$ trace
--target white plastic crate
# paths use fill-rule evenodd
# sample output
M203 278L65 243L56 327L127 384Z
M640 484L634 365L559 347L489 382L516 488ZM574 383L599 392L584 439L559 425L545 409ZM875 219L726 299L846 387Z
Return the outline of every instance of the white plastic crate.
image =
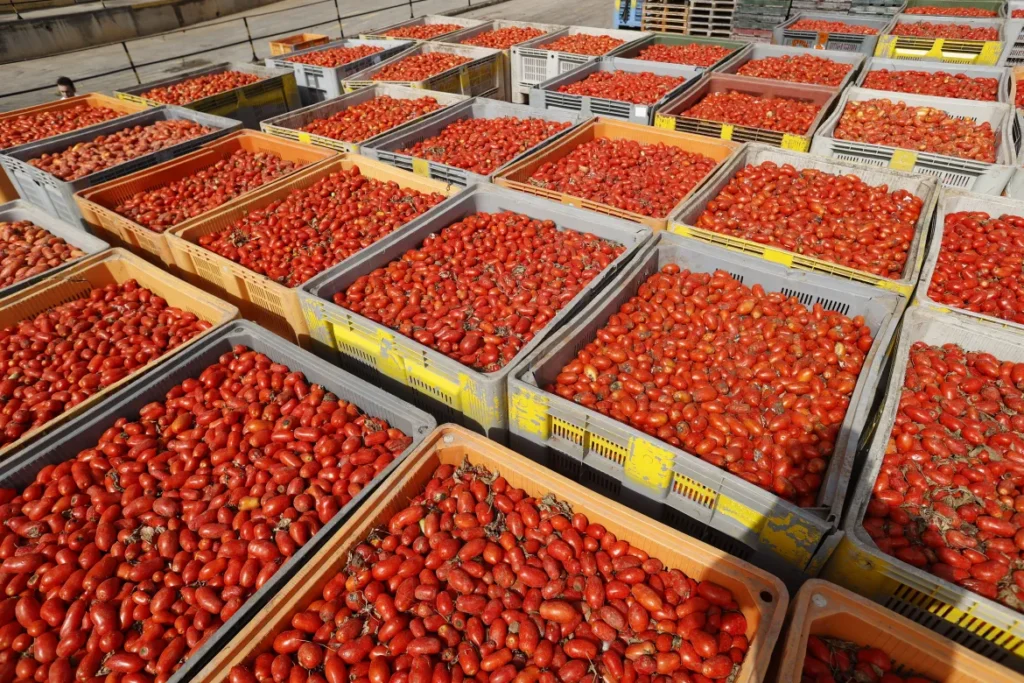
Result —
M430 41L442 41L452 34L463 29L478 26L486 23L482 20L456 16L434 15L424 15L360 34L360 38L366 40L413 40L408 38L394 38L383 34L390 31L401 28L424 25L446 24L460 25L460 29L432 37ZM417 40L416 42L426 42Z
M507 97L503 91L505 83L502 70L502 52L493 49L436 42L419 42L410 49L344 79L343 84L346 93L379 84L403 85L414 88L473 96L482 96L505 101ZM445 53L470 58L466 62L418 81L373 80L382 69L409 57L429 53Z

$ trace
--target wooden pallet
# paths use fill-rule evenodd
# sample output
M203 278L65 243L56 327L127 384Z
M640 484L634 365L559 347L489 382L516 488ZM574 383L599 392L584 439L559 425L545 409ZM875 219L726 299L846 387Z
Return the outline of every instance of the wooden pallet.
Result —
M686 34L690 9L688 4L673 2L666 0L647 0L643 6L641 21L641 30L654 32Z

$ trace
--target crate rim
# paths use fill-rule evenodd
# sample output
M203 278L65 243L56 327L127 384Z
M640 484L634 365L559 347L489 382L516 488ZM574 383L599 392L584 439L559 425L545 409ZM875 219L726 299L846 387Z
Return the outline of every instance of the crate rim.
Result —
M921 71L931 73L963 74L971 78L992 77L998 81L997 98L994 102L1009 103L1014 102L1010 94L1013 83L1009 70L996 66L969 64L960 64L919 60L911 60L876 57L869 57L853 85L853 86L867 90L863 85L869 73L879 70L900 71ZM874 91L908 94L901 91ZM989 102L984 100L964 100L975 102ZM944 98L955 100L964 98ZM940 97L935 94L930 97Z
M852 25L861 25L873 27L879 24L877 34L867 35L839 32L828 32L827 35L835 35L864 38L877 38L886 33L885 29L891 28L895 23L897 17L888 15L853 15L836 11L814 10L807 10L799 9L783 23L775 27L791 34L817 35L816 31L794 29L790 27L803 18L831 20L838 21Z
M606 56L613 56L618 51L632 46L640 41L656 34L648 31L637 31L626 29L606 29L588 26L568 25L566 35L574 35L582 33L590 35L606 35L610 37L625 39L624 43L613 48L601 55L583 55L544 48L539 43L546 39L550 40L550 36L546 35L537 37L512 47L517 52L522 49L529 49L553 55L567 55L573 58L595 59Z
M298 62L294 62L291 58L336 48L372 44L382 46L382 52L404 45L409 48L414 44L414 40L382 39L367 39L348 37L336 39L324 44L287 53L283 55L270 56L265 59L265 63L273 68L294 70L295 67L314 66ZM339 69L349 63L329 67L316 67L325 70Z
M343 84L363 83L367 84L374 83L398 85L411 84L407 86L419 89L426 89L425 84L435 79L456 74L462 70L491 58L497 58L502 54L502 50L436 41L420 41L408 49L390 58L368 67L344 79ZM471 52L469 62L462 63L417 81L376 81L371 77L383 68L406 58L432 52L445 52L451 54L458 54L455 49L476 51L477 56L473 57ZM358 89L364 89L370 85L363 85Z
M232 93L239 94L246 89L268 80L280 77L294 76L294 72L289 69L268 66L261 64L231 61L216 64L180 74L177 76L114 91L119 98L130 100L136 98L152 107L167 106L177 106L185 108L197 108L217 98L221 98ZM144 93L155 88L170 85L188 80L195 77L210 74L214 74L230 70L262 76L259 80L249 84L211 94L205 97L179 105L172 105L143 97ZM275 73L260 73L266 71Z
M437 41L441 38L464 29L474 27L486 21L457 15L453 16L442 14L425 14L376 29L364 31L359 34L359 38L366 39L398 40L413 41L417 43ZM463 23L462 28L427 39L413 39L397 37L393 38L384 35L385 32L400 28L432 24L445 24L447 23L456 24Z
M510 27L529 28L537 28L546 32L537 38L542 38L555 32L567 29L569 25L563 25L539 22L508 19L485 19L482 24L477 26L471 26L446 34L435 42L464 45L463 40L488 32ZM501 48L501 51L509 54L514 45L507 48Z
M146 111L146 106L94 91L63 100L59 100L20 108L0 114L0 123L23 116L27 116L49 110L60 110L80 104L85 104L92 107L92 101L97 101L102 105L108 107L112 104L128 107L137 107L136 111L107 120L48 137L39 138L35 140L6 148L0 148L0 154L4 154L21 146L45 141L64 134L83 132L94 126L98 126L115 121L119 119Z
M752 43L750 49L735 55L719 68L716 73L761 81L784 83L792 83L802 86L809 85L830 88L840 92L850 83L863 67L867 55L856 52L759 43ZM761 78L737 74L739 68L751 61L773 57L807 55L851 65L850 69L838 85L812 84Z

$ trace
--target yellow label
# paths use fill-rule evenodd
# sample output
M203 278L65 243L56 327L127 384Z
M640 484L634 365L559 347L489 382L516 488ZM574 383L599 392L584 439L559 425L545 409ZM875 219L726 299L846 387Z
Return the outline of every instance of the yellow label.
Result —
M412 169L415 174L425 177L430 177L430 171L429 162L424 159L414 157L412 160Z
M983 44L981 52L978 58L977 64L984 65L995 65L1000 57L1002 49L1002 42L987 41Z
M732 124L722 124L720 138L724 140L732 140L732 138L734 127Z
M641 438L632 440L630 452L624 466L624 473L629 479L644 486L658 490L667 490L672 480L672 466L675 458L669 451L657 445L650 440Z
M944 43L944 39L940 38L936 38L932 48L929 50L929 54L936 56L941 56L943 51Z
M581 198L565 194L562 194L562 203L578 208L582 208L582 200Z
M509 411L510 422L515 425L523 432L534 435L545 440L549 437L548 402L540 393L526 388L517 387L509 396Z
M901 171L912 171L916 164L917 160L917 153L911 150L896 149L889 163L889 168Z
M691 227L681 223L674 222L669 225L670 232L684 236L692 236Z
M306 144L311 144L311 135L307 132L298 132L298 142Z
M793 254L783 251L771 248L766 248L763 253L763 257L765 260L780 264L788 267L792 267L793 261Z
M783 135L781 148L801 152L807 152L811 143L807 138L786 133Z
M656 114L654 123L654 127L669 130L675 130L676 126L676 121L674 117L661 114Z
M748 528L756 532L759 532L767 518L763 515L744 505L723 495L719 495L717 509L719 513L723 514L738 521Z

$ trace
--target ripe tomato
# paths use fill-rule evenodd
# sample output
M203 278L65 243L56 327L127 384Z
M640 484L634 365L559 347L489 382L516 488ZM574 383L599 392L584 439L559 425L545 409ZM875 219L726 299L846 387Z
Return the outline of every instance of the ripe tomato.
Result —
M915 15L948 16L981 18L998 17L998 11L975 7L949 7L927 6L916 6L918 7L906 8L904 13Z
M738 75L772 80L838 86L854 66L809 54L801 54L766 58L748 61L739 68Z
M411 82L421 81L465 63L472 61L469 57L453 54L435 52L422 54L412 55L384 67L371 78L375 81L388 81Z
M117 118L123 114L104 107L93 107L83 103L61 109L57 109L11 117L0 122L0 150L69 132Z
M644 48L636 58L640 60L681 64L708 67L713 65L733 52L731 49L721 46L693 43L684 45L676 45L654 44Z
M869 72L861 87L880 90L913 93L934 96L986 101L996 101L998 97L998 78L972 77L962 74L953 74L942 72L902 71L881 70Z
M896 24L891 30L892 34L902 36L957 39L962 40L987 41L1000 41L998 28L992 27L975 27L965 24L938 24L929 22L911 23L901 23Z
M630 102L636 104L655 104L674 88L685 81L685 77L660 76L650 72L598 71L579 81L559 87L558 92Z
M188 79L171 85L158 87L144 92L141 97L166 104L183 105L223 92L255 83L262 79L259 75L229 70L212 74L207 74Z
M857 25L839 21L833 21L805 18L800 18L799 20L788 27L788 30L797 31L813 31L819 33L832 33L854 35L878 35L878 29L868 26Z
M464 44L495 49L507 50L513 46L546 34L546 31L531 27L524 27L510 26L485 32L460 42Z
M539 49L594 56L600 56L623 44L624 40L605 35L593 35L582 33L565 35L549 43L538 46Z
M809 102L779 97L762 97L736 92L711 92L695 105L681 114L683 116L713 121L718 121L751 127L803 135L810 133L810 128L821 107Z
M382 34L391 38L405 38L417 40L428 40L432 38L464 28L463 26L457 24L443 23L435 24L424 24L412 26L401 27L387 31Z
M0 287L5 287L42 273L68 261L84 256L84 252L29 221L0 221Z
M897 673L892 670L897 667L889 654L878 648L863 646L856 643L835 638L811 635L808 640L800 683L834 683L838 681L854 681L886 683L936 683L929 679L909 673Z
M414 99L398 99L385 95L381 95L365 102L339 111L325 118L315 120L300 129L305 132L347 142L360 142L438 109L440 105L434 97L425 97Z
M380 47L362 45L358 46L329 48L305 54L288 57L286 61L330 68L341 66L383 51Z

